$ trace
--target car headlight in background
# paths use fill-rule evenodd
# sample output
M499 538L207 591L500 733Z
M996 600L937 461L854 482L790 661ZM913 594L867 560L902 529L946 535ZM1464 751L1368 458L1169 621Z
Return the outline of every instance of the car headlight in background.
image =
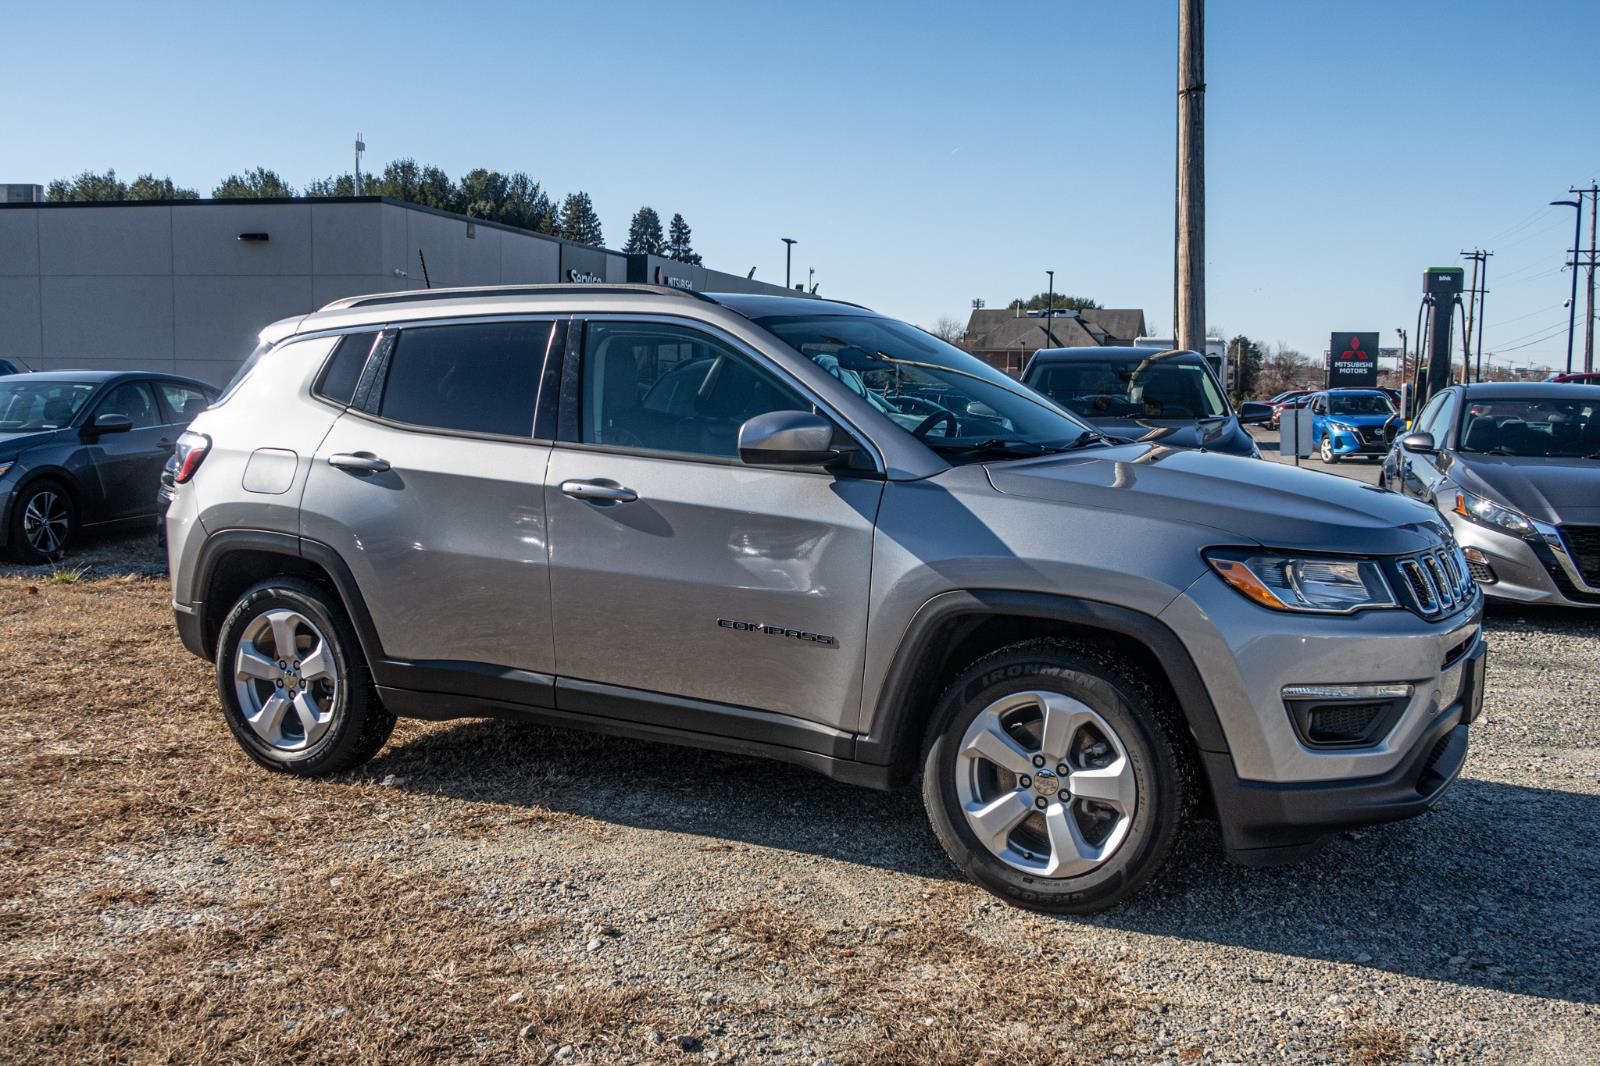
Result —
M1333 421L1329 423L1333 429L1338 432L1345 433L1354 434L1355 430L1352 426L1338 421Z
M1453 509L1455 513L1470 520L1520 536L1526 536L1536 531L1533 522L1519 512L1488 499L1457 489Z
M1348 559L1263 552L1217 550L1205 553L1208 563L1233 588L1256 603L1274 610L1320 613L1351 613L1358 610L1399 606L1376 560Z

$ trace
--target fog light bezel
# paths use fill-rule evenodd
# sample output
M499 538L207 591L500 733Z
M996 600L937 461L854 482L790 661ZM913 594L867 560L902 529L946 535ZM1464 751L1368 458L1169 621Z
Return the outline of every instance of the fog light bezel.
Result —
M1321 751L1361 749L1374 746L1388 736L1411 703L1416 688L1410 683L1385 683L1381 684L1301 684L1284 686L1281 693L1286 713L1300 743L1308 749ZM1359 735L1328 739L1317 735L1316 718L1319 711L1350 707L1359 704L1377 705L1368 723Z

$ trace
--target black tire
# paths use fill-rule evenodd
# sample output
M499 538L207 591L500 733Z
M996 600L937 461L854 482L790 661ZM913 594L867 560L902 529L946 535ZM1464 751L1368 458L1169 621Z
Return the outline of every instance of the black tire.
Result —
M1091 913L1111 907L1135 893L1164 867L1188 819L1194 800L1192 764L1177 738L1184 734L1152 687L1122 660L1094 646L1053 640L1032 640L1000 649L969 666L943 694L934 712L924 744L923 796L935 833L955 864L972 880L1015 906L1052 913ZM958 749L972 722L1000 698L1034 689L1058 692L1084 703L1114 729L1130 763L1137 789L1133 817L1120 845L1091 870L1076 876L1050 877L1028 873L1002 860L977 838L962 808L955 777L961 772Z
M6 556L19 563L38 565L60 559L75 542L79 527L78 509L71 491L60 482L50 478L40 478L29 483L14 495L8 522ZM42 550L29 541L29 507L50 507L56 515L63 511L66 522L65 528L56 527L59 541L52 550Z
M323 776L346 771L371 759L385 744L397 719L380 702L356 634L336 596L325 588L303 579L284 577L263 581L244 592L222 623L217 645L216 680L224 717L236 740L251 758L267 769L307 777ZM282 607L302 615L320 630L330 651L336 683L326 732L301 751L285 751L273 746L251 729L234 683L234 662L241 639L265 612Z

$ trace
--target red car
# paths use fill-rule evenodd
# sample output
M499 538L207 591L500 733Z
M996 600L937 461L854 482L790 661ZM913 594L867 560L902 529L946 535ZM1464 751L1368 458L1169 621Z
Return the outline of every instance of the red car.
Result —
M1312 394L1313 390L1297 389L1281 393L1266 402L1272 407L1272 413L1269 424L1275 429L1280 428L1280 418L1282 410L1302 407Z
M1551 375L1547 380L1553 382L1600 385L1600 372L1568 372Z

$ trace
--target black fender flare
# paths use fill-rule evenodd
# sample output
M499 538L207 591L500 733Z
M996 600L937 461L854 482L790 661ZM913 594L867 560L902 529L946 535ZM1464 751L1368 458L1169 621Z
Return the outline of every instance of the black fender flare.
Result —
M369 611L349 567L334 549L323 543L282 532L252 529L226 529L208 535L201 547L196 563L196 576L193 587L199 597L184 611L179 611L180 631L186 646L197 655L210 660L216 654L209 635L216 631L211 622L221 618L209 612L230 610L233 604L210 604L205 597L217 568L229 555L244 551L264 552L303 560L316 566L327 575L355 629L368 663L377 664L384 661L383 650ZM197 620L192 637L181 623L186 615Z
M856 759L884 765L901 764L919 741L926 708L911 705L918 672L933 651L941 630L956 619L1007 616L1056 621L1107 632L1141 643L1162 667L1197 746L1202 752L1229 755L1225 737L1208 689L1186 647L1170 627L1152 615L1121 606L1059 594L1008 590L952 590L933 596L917 610L906 627L878 693L871 729L857 738Z

